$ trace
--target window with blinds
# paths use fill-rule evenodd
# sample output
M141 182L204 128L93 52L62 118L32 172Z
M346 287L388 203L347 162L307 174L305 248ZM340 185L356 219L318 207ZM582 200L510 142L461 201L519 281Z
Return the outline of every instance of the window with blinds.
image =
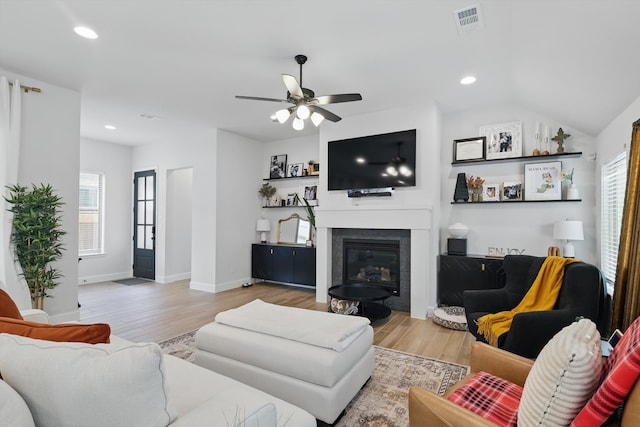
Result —
M104 250L103 240L104 232L104 184L105 178L103 174L95 173L85 173L80 173L79 196L79 255L103 254Z
M604 163L602 167L601 204L601 269L605 276L609 293L613 295L618 254L620 233L622 222L622 218L625 196L627 173L626 153L624 152L614 158Z

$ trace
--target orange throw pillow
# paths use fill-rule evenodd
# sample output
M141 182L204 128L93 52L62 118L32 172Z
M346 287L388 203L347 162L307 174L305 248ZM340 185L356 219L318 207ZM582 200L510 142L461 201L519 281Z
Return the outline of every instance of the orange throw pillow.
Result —
M18 308L15 303L9 295L4 290L0 288L0 317L5 317L22 320L23 318Z
M110 328L109 324L99 323L86 325L70 323L71 324L57 324L53 325L33 322L3 317L5 318L0 318L0 333L5 333L43 340L61 342L82 342L90 344L109 343L110 332Z

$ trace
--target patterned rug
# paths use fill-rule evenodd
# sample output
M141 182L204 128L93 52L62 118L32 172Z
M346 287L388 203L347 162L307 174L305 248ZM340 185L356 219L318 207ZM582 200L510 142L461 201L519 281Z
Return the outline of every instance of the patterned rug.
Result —
M408 427L408 414L407 399L409 386L416 385L441 395L451 386L467 375L469 370L467 366L446 362L375 346L375 367L371 378L346 408L346 414L337 422L336 427ZM194 338L195 330L159 343L164 352L192 362L195 348Z

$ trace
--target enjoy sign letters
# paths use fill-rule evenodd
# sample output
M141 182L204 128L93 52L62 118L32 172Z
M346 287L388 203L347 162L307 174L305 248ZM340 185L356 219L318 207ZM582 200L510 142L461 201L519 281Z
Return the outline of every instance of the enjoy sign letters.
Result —
M525 250L525 249L510 248L506 248L488 247L488 255L491 256L495 256L516 255L520 255L524 254Z

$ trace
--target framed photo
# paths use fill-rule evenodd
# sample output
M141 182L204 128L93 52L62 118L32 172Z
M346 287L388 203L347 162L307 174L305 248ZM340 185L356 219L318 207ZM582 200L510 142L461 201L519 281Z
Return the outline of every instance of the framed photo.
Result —
M314 163L314 164L309 166L309 175L319 175L320 169L320 164L318 163Z
M286 202L286 206L298 206L296 198L297 193L288 193L287 195Z
M561 177L562 161L554 161L556 162L534 163L529 163L524 165L525 184L525 192L524 196L525 200L561 200Z
M502 202L513 201L522 201L522 183L519 181L504 181L502 187Z
M303 176L304 167L304 163L294 163L287 165L287 170L286 177L299 177Z
M480 137L453 140L453 162L460 162L485 159L485 153L486 139L485 135Z
M485 183L483 186L483 202L492 201L500 201L500 183Z
M287 162L287 154L282 154L280 155L275 155L271 156L270 167L269 178L274 179L281 178L285 178L286 174L285 174Z
M302 194L303 194L303 198L306 199L310 206L317 206L318 202L317 197L317 185L306 185Z
M490 125L480 127L479 135L486 137L485 160L520 157L522 156L522 122L513 122L504 124Z

